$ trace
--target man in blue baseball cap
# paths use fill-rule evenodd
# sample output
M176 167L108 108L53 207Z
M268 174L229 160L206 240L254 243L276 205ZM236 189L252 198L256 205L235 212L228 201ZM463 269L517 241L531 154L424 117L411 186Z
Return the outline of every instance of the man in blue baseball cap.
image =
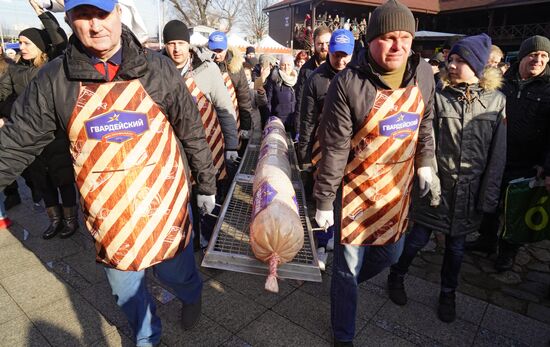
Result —
M65 0L65 11L68 12L74 8L83 5L90 5L98 8L106 12L112 12L119 0Z
M250 131L252 127L252 113L253 111L249 91L249 85L243 68L244 58L239 50L228 46L226 34L220 31L215 31L210 34L208 44L208 48L217 54L214 59L219 68L224 78L224 82L232 98L236 113L236 119L239 132L240 144L239 154L242 156L247 145Z
M96 260L103 265L116 302L127 317L137 346L152 346L160 344L161 322L156 314L155 302L147 288L145 269L150 269L159 280L170 288L182 303L181 326L189 330L200 320L202 283L193 255L189 174L193 176L197 192L196 202L203 213L211 213L215 205L216 171L197 107L182 78L169 58L143 48L137 38L121 21L121 9L116 0L65 0L66 15L73 32L63 56L49 62L29 84L24 93L14 104L11 114L12 121L0 128L0 192L15 179L54 138L57 133L65 133L70 142L70 152L86 225L95 241Z
M322 115L325 97L330 83L334 76L340 71L344 69L351 59L354 48L355 40L351 31L344 29L338 29L332 33L330 38L328 60L317 68L306 82L303 89L302 100L302 104L300 108L299 141L297 148L298 157L302 168L309 172L308 176L312 176L314 167L320 156L320 150L316 132L318 126ZM333 227L330 227L324 232L317 233L317 252L321 269L324 270L328 254L325 252L333 249ZM308 177L305 181L313 183L312 177Z

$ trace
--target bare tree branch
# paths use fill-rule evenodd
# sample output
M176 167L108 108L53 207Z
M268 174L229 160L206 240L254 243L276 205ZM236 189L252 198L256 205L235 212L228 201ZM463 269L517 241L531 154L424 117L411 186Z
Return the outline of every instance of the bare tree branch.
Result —
M230 31L233 26L238 22L239 22L239 18L237 16L241 10L243 6L242 2L238 0L212 0L212 6L218 13L221 19L225 20L227 24L226 30Z
M258 42L266 35L268 34L268 17L262 10L272 4L278 0L245 0L243 4L243 19L246 24L244 28L247 34L251 36L253 41Z

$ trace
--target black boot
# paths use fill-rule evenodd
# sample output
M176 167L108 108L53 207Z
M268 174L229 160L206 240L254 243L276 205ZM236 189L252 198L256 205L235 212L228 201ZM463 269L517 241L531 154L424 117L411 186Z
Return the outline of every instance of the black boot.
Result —
M197 302L190 304L182 304L182 326L184 330L189 330L193 328L199 321L202 307L202 297L199 297L199 300Z
M52 238L57 234L63 229L63 216L61 208L59 205L56 205L45 209L50 220L50 224L46 230L44 231L42 236L44 239L48 239Z
M480 235L476 240L465 242L465 250L470 251L474 251L483 253L487 253L488 256L496 252L497 246L497 242L496 238L492 238L482 235Z
M352 341L342 341L334 340L334 347L352 347L354 346Z
M71 207L63 207L63 222L64 226L62 231L60 233L60 238L67 238L73 235L77 231L79 226L78 221L78 215L76 205Z
M441 292L439 299L438 316L440 320L444 322L449 323L453 322L456 318L456 309L455 300L456 296L454 291L452 292Z
M21 203L21 199L19 193L15 192L17 193L6 195L4 202L4 206L6 211L20 204Z
M407 295L404 286L404 277L400 275L393 272L389 273L387 282L389 295L391 301L398 305L402 306L407 303Z

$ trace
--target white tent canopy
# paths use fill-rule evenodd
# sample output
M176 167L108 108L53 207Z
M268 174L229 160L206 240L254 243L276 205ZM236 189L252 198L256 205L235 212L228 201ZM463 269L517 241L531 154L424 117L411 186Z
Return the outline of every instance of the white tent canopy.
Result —
M280 44L272 38L270 36L266 36L258 43L257 47L260 48L270 48L281 49L285 49L288 48Z
M235 33L231 33L227 35L227 38L228 46L242 47L246 47L251 46L251 44L236 34Z
M197 32L195 32L191 35L190 40L191 41L190 43L191 45L200 46L205 45L208 43L208 39L199 33Z

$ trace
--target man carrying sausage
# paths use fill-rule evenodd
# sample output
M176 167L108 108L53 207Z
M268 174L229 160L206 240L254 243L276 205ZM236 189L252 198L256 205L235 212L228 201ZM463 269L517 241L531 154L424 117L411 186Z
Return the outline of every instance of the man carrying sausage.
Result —
M359 283L370 278L397 261L402 250L403 233L406 229L411 187L416 172L420 191L427 194L432 180L430 164L434 151L431 122L434 97L434 81L430 66L417 55L410 55L416 20L408 8L396 0L390 0L372 13L366 36L368 44L330 83L319 128L320 147L322 151L314 192L317 203L316 221L322 228L335 224L335 242L331 296L331 319L335 346L351 346L355 333L355 321Z

